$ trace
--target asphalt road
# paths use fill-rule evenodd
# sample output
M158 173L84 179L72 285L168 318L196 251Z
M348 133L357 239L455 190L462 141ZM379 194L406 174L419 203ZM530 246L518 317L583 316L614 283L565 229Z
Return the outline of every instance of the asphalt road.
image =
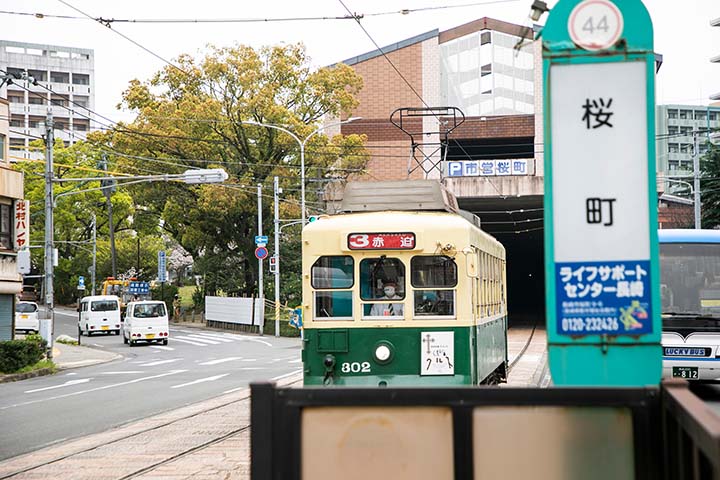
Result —
M103 431L110 428L246 387L251 381L276 379L301 370L300 339L265 337L170 326L169 346L143 345L132 348L122 343L122 336L102 335L81 338L84 344L122 354L123 359L100 365L64 371L56 375L0 385L0 460L8 458L68 439ZM61 310L56 312L55 338L62 333L76 337L76 312Z

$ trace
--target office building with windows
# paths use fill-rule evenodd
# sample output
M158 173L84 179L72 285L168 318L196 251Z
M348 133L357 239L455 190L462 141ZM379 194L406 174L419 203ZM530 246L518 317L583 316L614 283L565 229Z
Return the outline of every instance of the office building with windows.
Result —
M698 154L702 155L707 152L708 141L717 142L712 133L720 128L720 106L664 105L657 105L656 110L656 131L658 139L656 145L658 175L673 176L692 175L693 165L693 158L694 134L698 135Z
M37 157L28 148L28 143L45 135L45 121L49 108L52 109L56 129L55 136L68 144L84 139L91 126L91 112L94 108L94 53L92 49L75 48L0 40L0 68L16 78L7 88L7 99L10 105L9 145L11 157L22 158Z

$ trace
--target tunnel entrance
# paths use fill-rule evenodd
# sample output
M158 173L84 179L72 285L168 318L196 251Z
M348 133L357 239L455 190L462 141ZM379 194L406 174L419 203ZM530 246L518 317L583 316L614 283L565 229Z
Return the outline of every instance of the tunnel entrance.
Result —
M543 196L532 196L497 198L458 198L460 208L472 212L481 219L481 229L492 235L506 247L508 319L509 326L533 325L544 326L545 322L544 232L543 225Z

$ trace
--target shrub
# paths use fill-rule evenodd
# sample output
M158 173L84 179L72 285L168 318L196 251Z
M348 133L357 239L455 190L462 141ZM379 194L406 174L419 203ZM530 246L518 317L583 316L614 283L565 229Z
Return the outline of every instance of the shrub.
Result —
M45 351L42 347L44 341L41 337L42 343L34 339L28 340L13 340L0 342L0 372L11 373L38 362L43 358Z

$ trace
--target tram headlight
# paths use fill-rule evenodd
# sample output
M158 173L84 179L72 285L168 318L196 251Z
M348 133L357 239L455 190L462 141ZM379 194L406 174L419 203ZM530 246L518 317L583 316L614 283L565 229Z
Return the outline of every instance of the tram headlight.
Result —
M323 363L326 368L327 369L331 369L335 366L336 360L334 356L329 354L324 357Z
M375 360L379 363L384 364L388 363L392 360L393 354L393 350L391 345L385 342L383 342L376 345L374 353Z

